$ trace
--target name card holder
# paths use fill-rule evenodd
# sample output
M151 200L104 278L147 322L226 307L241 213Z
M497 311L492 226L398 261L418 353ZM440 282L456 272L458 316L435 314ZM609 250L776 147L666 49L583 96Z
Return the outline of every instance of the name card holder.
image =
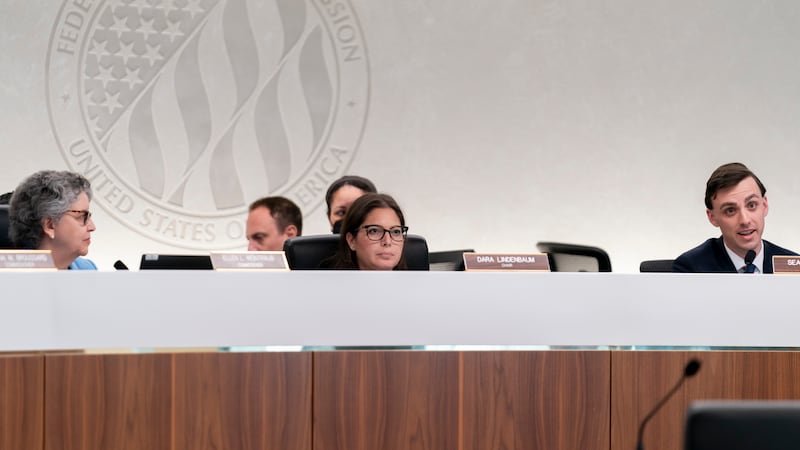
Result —
M796 256L787 256L782 255L778 256L773 256L773 272L776 274L800 274L800 257Z
M247 252L213 252L210 254L214 270L219 271L237 271L241 270L256 271L289 271L288 262L283 251L249 251Z
M547 255L542 253L526 254L515 254L475 253L465 252L463 255L465 266L465 271L517 271L540 272L550 272L549 261Z
M7 271L28 271L57 270L54 263L50 250L0 250L0 270Z

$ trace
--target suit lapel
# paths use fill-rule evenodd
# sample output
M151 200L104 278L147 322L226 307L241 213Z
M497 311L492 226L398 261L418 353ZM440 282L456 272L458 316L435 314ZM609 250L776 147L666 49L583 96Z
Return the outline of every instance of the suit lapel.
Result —
M775 252L770 243L762 239L764 258L763 262L764 268L764 273L769 273L769 274L773 273L772 257Z
M712 245L714 253L715 260L717 265L720 272L734 273L738 273L738 269L734 266L725 248L722 237L719 237L713 241Z

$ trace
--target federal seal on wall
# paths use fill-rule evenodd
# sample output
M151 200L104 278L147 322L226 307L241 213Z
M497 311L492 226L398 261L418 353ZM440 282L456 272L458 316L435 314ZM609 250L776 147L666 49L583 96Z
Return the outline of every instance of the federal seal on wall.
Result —
M293 200L307 213L322 203L327 185L346 171L359 146L369 106L369 66L362 32L350 0L65 0L51 35L47 66L47 94L51 124L68 166L91 179L96 202L133 230L157 241L186 248L225 249L244 245L243 222L249 202L266 195L283 195Z

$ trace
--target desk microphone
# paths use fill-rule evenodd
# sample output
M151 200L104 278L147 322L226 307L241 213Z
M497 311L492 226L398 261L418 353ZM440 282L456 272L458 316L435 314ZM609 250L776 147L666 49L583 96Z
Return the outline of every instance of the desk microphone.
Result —
M701 366L699 361L695 359L691 359L685 367L683 374L676 384L667 394L644 418L641 423L638 431L637 446L637 450L644 450L643 441L643 435L644 429L647 423L674 394L687 378L694 376L699 370Z
M755 251L751 249L752 250L748 250L744 258L744 260L745 264L749 266L750 265L752 264L756 256L756 252Z
M117 260L113 265L116 270L129 270L127 266L120 260Z

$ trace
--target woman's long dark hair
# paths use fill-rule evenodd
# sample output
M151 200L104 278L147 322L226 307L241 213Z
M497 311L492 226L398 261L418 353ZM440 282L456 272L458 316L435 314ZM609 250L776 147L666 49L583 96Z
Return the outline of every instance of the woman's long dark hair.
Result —
M363 224L367 216L372 210L380 208L390 208L395 212L400 220L400 225L405 227L405 222L403 213L396 201L390 196L386 194L371 193L367 193L354 201L348 210L343 220L337 252L330 267L337 269L359 269L355 250L351 250L347 241L347 235L349 234L355 237ZM400 260L393 270L406 270L407 266L404 254L402 254Z

